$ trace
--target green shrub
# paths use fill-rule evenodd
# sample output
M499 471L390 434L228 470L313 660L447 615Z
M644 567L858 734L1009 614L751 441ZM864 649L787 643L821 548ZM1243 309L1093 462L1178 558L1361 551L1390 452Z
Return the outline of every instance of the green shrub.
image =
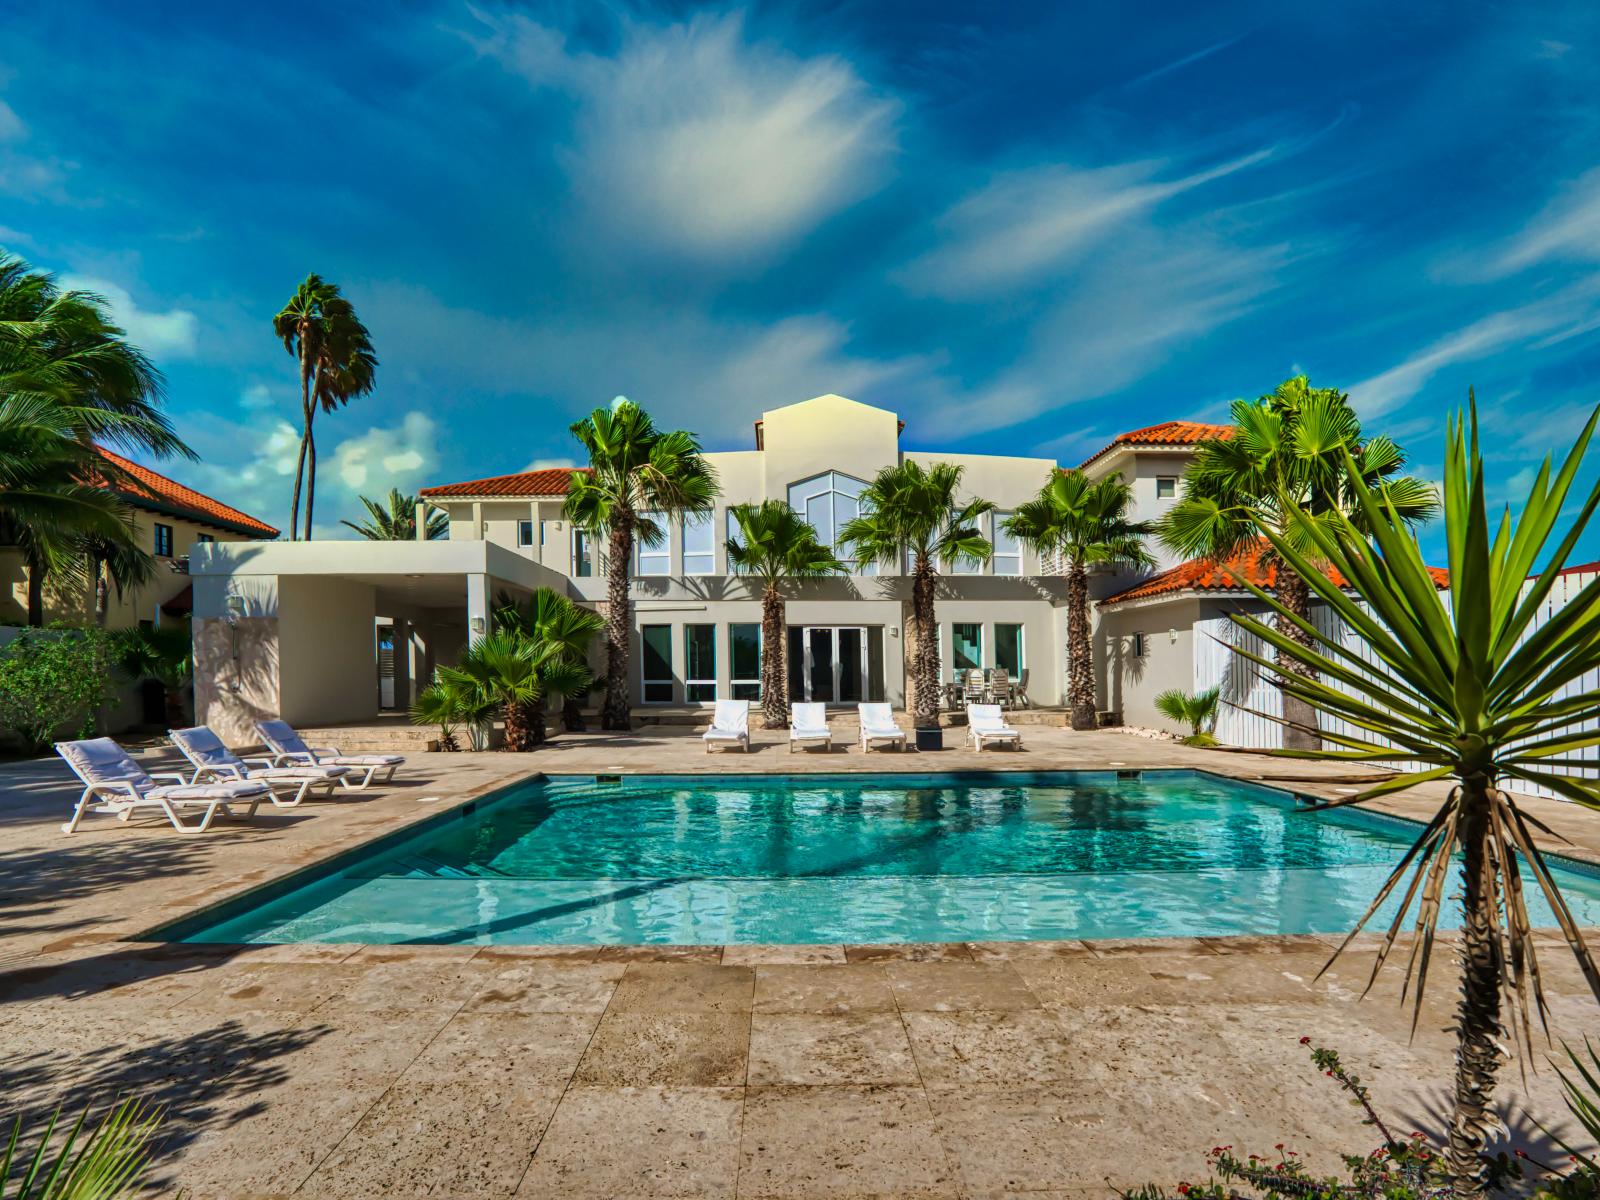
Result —
M1219 744L1213 733L1219 705L1220 688L1214 687L1193 695L1176 688L1161 692L1154 701L1157 710L1174 722L1190 725L1191 733L1181 739L1184 744L1199 747L1209 747Z
M116 650L110 635L98 629L62 629L26 630L0 650L0 730L20 739L30 752L45 748L57 735L68 733L81 738L92 735L100 707L111 697Z
M18 1155L19 1142L24 1138L22 1117L13 1120L8 1142L0 1145L0 1195L9 1200L112 1200L137 1193L149 1160L150 1144L162 1121L162 1111L149 1109L143 1102L129 1098L116 1104L95 1127L86 1129L89 1112L85 1111L58 1142L59 1110L51 1116L31 1155Z

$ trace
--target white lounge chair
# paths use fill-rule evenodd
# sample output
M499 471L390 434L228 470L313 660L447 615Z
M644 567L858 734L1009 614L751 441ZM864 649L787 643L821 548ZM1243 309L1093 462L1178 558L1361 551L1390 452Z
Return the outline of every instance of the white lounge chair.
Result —
M991 742L997 743L1010 742L1015 749L1021 749L1022 740L1020 732L1004 723L999 705L989 704L967 704L966 709L969 734L974 750L981 751L984 745Z
M224 780L256 779L268 784L272 803L279 808L297 806L314 790L321 790L330 796L334 788L347 780L352 769L347 766L323 766L307 764L274 767L268 757L242 758L234 754L208 726L168 730L172 743L195 768L191 782L196 783L211 779Z
M271 753L274 766L290 765L345 766L354 770L342 783L349 790L361 790L371 784L379 771L385 772L380 783L389 783L397 768L406 761L402 755L385 754L343 755L336 746L310 747L290 725L280 719L256 722L256 730ZM349 782L358 773L363 774L359 782Z
M798 703L791 705L790 722L790 753L799 745L821 743L825 748L831 746L831 732L826 721L826 706L822 703Z
M111 738L98 738L56 743L54 747L85 786L77 802L71 819L61 827L64 833L73 833L86 812L109 813L125 821L142 808L161 812L180 833L204 832L218 813L234 817L230 804L248 805L242 818L251 819L260 803L271 796L266 782L245 780L190 784L179 772L148 773ZM202 809L199 824L185 824L178 814L181 809ZM175 783L159 784L159 779L173 779Z
M886 742L897 745L903 751L907 742L907 735L893 720L890 704L884 703L860 703L858 709L860 724L860 745L865 754L874 742Z
M749 746L749 700L716 700L711 727L704 732L703 738L708 755L714 744L738 744L747 754Z

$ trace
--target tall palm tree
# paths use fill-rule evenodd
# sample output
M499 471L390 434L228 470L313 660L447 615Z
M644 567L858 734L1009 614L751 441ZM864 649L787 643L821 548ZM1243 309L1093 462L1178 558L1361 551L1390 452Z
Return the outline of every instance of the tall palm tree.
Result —
M1305 376L1297 376L1255 401L1236 400L1231 407L1232 427L1229 436L1202 442L1184 476L1183 494L1158 526L1161 540L1179 553L1224 562L1260 547L1260 522L1297 544L1303 557L1315 562L1315 549L1290 514L1298 510L1323 523L1342 515L1359 524L1368 519L1356 501L1358 483L1380 492L1403 524L1428 520L1438 509L1438 498L1430 483L1400 473L1406 461L1402 450L1387 436L1366 437L1346 394L1332 388L1311 388ZM1269 547L1262 553L1266 564L1277 568L1275 592L1283 607L1297 619L1280 622L1280 631L1303 646L1312 646L1310 581ZM1315 711L1290 693L1284 693L1285 745L1295 749L1316 749L1320 744ZM1283 651L1277 655L1277 675L1308 671L1304 662Z
M578 604L552 588L540 587L527 600L519 602L507 592L496 596L496 623L500 628L518 631L542 647L542 678L545 695L561 695L563 702L563 727L569 731L582 731L584 724L579 700L594 680L587 663L594 638L605 628L605 619L596 611ZM554 664L576 669L560 675L547 669Z
M113 592L120 601L127 592L147 584L156 576L157 566L155 558L141 546L92 532L78 540L86 563L91 606L96 625L103 628L108 618L110 597Z
M1600 809L1600 783L1574 773L1593 765L1581 752L1600 743L1592 722L1600 694L1590 683L1600 663L1594 614L1600 602L1600 580L1581 588L1553 618L1537 624L1553 588L1600 502L1600 483L1569 509L1567 499L1600 415L1598 408L1557 473L1548 456L1517 519L1490 520L1475 408L1469 422L1453 418L1447 436L1443 501L1451 596L1441 600L1404 513L1383 488L1368 486L1356 455L1342 451L1355 516L1286 505L1282 520L1262 519L1259 528L1286 565L1308 579L1311 590L1376 652L1372 662L1332 641L1311 644L1282 630L1306 625L1282 598L1246 584L1277 615L1276 625L1238 614L1232 619L1305 669L1284 676L1283 690L1360 732L1329 738L1339 749L1279 752L1296 757L1398 766L1393 778L1322 807L1360 803L1432 780L1450 781L1448 796L1376 895L1356 930L1392 895L1400 899L1373 970L1376 977L1410 913L1416 939L1406 970L1419 1015L1440 913L1453 900L1448 879L1459 854L1463 922L1456 1069L1447 1158L1456 1197L1480 1200L1490 1180L1484 1140L1497 1121L1491 1106L1501 1050L1503 999L1515 1010L1514 1032L1525 1053L1532 1048L1530 1013L1547 1016L1536 950L1524 897L1524 879L1530 875L1550 906L1592 992L1600 1000L1600 973L1533 837L1542 826L1504 787L1508 781L1539 784L1590 809ZM1351 586L1351 596L1316 569L1330 563ZM1571 527L1547 550L1555 525L1568 512L1575 512ZM1238 651L1257 666L1270 666L1262 655Z
M564 508L565 516L580 528L607 540L607 668L601 728L626 731L631 725L628 659L632 622L630 583L635 540L656 547L667 537L667 530L649 514L669 517L711 511L717 492L717 478L694 435L686 431L660 432L645 411L621 395L607 408L598 408L570 429L588 453L590 471L573 471Z
M762 587L763 620L762 689L763 728L782 729L789 724L788 680L785 661L786 639L786 606L782 586L788 580L818 578L847 571L831 550L818 541L815 530L782 500L767 500L757 504L740 504L729 509L738 526L740 537L726 541L727 560L734 572L757 579Z
M312 532L316 465L314 419L318 410L331 411L373 390L377 362L368 331L338 287L313 272L301 283L282 310L273 319L274 332L298 362L302 396L303 431L293 493L290 529L291 541L299 536L299 503L303 482L306 496L305 538L309 540Z
M1092 483L1079 469L1054 472L1036 498L1020 506L1004 524L1006 531L1041 554L1055 557L1065 565L1067 580L1067 618L1070 721L1075 731L1095 728L1096 697L1089 626L1088 567L1099 564L1150 565L1155 561L1144 546L1144 537L1153 531L1150 524L1130 521L1131 487L1118 473Z
M352 529L368 540L415 541L417 496L405 494L393 487L382 504L366 496L358 497L371 519L358 523L342 519L341 524ZM445 537L449 530L449 516L442 512L434 509L427 514L425 525L426 539L431 540Z
M916 461L907 461L882 470L860 495L861 515L845 524L838 537L857 559L894 567L909 555L912 563L912 671L915 725L920 729L937 727L939 707L939 661L935 596L940 563L960 560L981 563L992 557L992 545L977 528L978 518L995 510L993 502L976 498L958 500L962 467L940 462L925 468Z

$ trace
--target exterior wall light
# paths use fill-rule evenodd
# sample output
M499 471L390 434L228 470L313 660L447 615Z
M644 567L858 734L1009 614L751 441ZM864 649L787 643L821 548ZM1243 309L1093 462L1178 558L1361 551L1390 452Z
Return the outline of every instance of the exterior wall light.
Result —
M482 615L471 617L471 629L474 635L483 635L486 631L486 620Z
M236 594L229 594L226 599L226 620L230 627L235 627L244 615L244 602L242 597Z

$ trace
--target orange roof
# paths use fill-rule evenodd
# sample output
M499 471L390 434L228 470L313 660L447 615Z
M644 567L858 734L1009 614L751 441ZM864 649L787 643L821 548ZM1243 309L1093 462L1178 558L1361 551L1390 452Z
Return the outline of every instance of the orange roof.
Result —
M573 469L589 472L590 468L549 468L419 489L420 495L427 497L476 496L565 496Z
M1098 602L1101 607L1157 598L1173 598L1189 592L1241 593L1246 591L1241 578L1269 592L1276 588L1278 565L1275 559L1262 560L1268 547L1264 539L1255 548L1243 551L1224 562L1201 558L1186 561ZM1437 587L1444 589L1450 585L1446 569L1430 567L1429 571ZM1330 568L1327 572L1329 579L1341 587L1348 586L1340 574Z
M136 506L186 517L260 538L276 538L279 530L257 519L106 449L96 445L95 450L123 473L112 487L118 495Z
M1082 463L1080 470L1120 446L1171 446L1194 445L1209 439L1224 439L1232 436L1232 425L1174 420L1123 433Z

